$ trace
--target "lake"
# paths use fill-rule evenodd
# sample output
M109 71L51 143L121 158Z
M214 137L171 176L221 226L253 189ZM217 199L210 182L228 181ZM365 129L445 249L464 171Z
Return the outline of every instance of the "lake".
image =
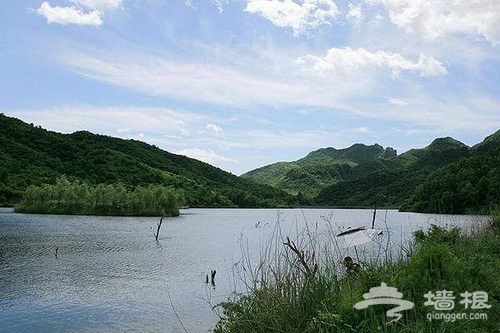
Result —
M0 332L184 332L208 332L219 319L211 307L231 296L232 292L240 286L234 269L243 256L253 262L258 260L260 253L274 231L279 220L281 234L295 240L305 229L320 233L325 230L338 232L349 226L371 225L372 210L283 209L190 209L181 211L181 217L164 219L158 243L154 236L159 218L32 215L14 214L11 209L0 209ZM377 215L376 227L385 230L383 244L390 233L391 249L399 249L399 244L405 244L415 230L428 227L430 223L442 225L466 225L482 218L474 216L430 215L380 210ZM217 270L215 287L205 283L205 276L213 269ZM348 253L338 253L340 258Z

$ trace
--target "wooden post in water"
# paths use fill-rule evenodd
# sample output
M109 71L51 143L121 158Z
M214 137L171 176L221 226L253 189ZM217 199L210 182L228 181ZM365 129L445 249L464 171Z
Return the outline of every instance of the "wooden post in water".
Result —
M159 222L157 226L157 231L155 237L156 241L158 241L159 233L162 223L162 221L163 217L161 217Z
M215 280L216 270L212 270L211 273L211 282L212 286L215 286Z
M371 229L374 229L374 225L375 221L377 208L377 204L375 202L374 206L373 217L371 227Z

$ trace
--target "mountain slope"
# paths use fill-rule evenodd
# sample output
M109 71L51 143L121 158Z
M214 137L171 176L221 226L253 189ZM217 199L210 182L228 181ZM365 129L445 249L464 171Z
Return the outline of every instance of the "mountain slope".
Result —
M368 146L357 144L345 149L324 148L312 152L302 159L294 162L278 163L248 172L245 176L260 182L272 185L290 192L309 195L308 204L324 206L369 206L373 205L399 207L405 210L420 212L449 213L481 212L486 207L500 203L500 130L485 139L482 143L470 147L450 137L434 139L427 147L420 149L412 149L398 156L392 148L384 148L378 145Z
M300 193L307 197L311 198L318 194L321 190L346 178L355 166L377 160L382 159L389 159L395 156L396 152L391 148L385 149L377 144L371 146L367 146L362 144L355 144L350 147L342 149L337 149L330 147L317 150L310 153L305 157L293 162L281 162L262 167L243 174L241 177L249 179L262 184L270 185L288 192L294 194Z
M404 203L401 208L409 211L462 214L467 213L488 213L490 209L500 204L500 131L488 137L481 143L474 146L470 149L470 155L435 171L423 182L417 186L415 191Z
M174 187L180 190L185 199L185 204L192 206L237 206L246 207L287 205L293 203L293 198L274 188L257 184L231 174L205 163L184 156L172 154L142 142L133 140L124 140L102 135L98 135L83 131L70 134L63 134L49 131L1 114L0 122L0 203L19 199L27 186L55 182L56 178L63 174L71 178L89 182L93 184L104 183L110 184L120 182L130 187L151 184L161 184Z
M369 206L375 204L389 206L399 206L414 193L417 186L423 183L437 170L470 155L469 147L460 142L448 137L436 139L428 146L422 149L413 149L389 160L361 164L354 168L349 177L343 181L323 189L314 200L315 204L342 206Z
M371 161L380 157L385 153L391 157L389 152L393 151L395 156L395 150L388 148L386 152L383 147L377 144L370 146L365 146L367 145L357 143L347 148L341 149L336 149L331 147L319 149L310 153L305 157L297 161L298 164L304 164L308 165L319 162L336 162L340 164L344 163L352 165L356 165L365 162Z

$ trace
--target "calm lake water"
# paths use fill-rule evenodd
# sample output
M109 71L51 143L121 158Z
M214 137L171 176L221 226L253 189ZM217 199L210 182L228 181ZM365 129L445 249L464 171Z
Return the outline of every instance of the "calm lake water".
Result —
M295 210L191 209L182 211L181 217L164 219L158 243L153 236L159 218L31 215L15 214L9 209L0 209L0 332L184 332L183 324L188 332L208 332L219 319L211 307L226 299L238 285L238 279L233 272L243 253L253 261L258 259L260 251L269 238L279 219L282 233L294 240L307 225L310 230L322 231L327 229L337 232L348 226L370 225L372 217L371 210L329 210L317 209ZM407 241L414 230L428 227L430 223L442 225L463 225L477 221L480 217L468 216L446 216L378 211L376 226L390 234L392 249ZM213 269L217 270L215 287L205 284L205 276Z

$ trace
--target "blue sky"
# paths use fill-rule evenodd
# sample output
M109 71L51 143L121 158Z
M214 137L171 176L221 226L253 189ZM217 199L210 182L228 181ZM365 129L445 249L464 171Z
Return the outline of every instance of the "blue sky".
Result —
M471 146L500 128L500 2L496 0L449 0L435 1L413 0L140 0L4 0L0 6L0 111L52 130L68 133L83 129L102 134L145 141L169 151L197 158L237 174L274 162L295 160L320 147L343 148L357 142L395 147L399 153L428 145L436 137L451 136Z

